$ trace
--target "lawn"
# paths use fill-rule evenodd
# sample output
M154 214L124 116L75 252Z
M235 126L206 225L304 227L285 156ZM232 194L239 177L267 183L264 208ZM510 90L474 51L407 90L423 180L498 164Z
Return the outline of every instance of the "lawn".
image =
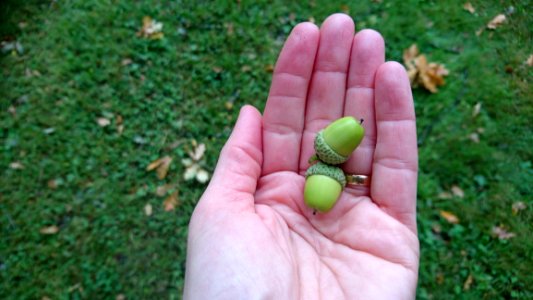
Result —
M354 18L357 29L372 28L381 32L386 41L387 59L401 61L403 50L416 43L429 60L444 64L450 73L437 93L414 89L419 140L420 168L418 195L418 219L421 254L418 299L524 299L533 297L533 279L531 272L533 257L533 95L533 67L525 61L533 54L531 1L472 1L473 14L462 7L466 1L311 1L307 4L282 1L1 1L0 5L1 71L0 94L0 167L0 298L5 299L179 299L182 293L186 250L187 225L192 211L206 184L194 179L184 180L184 162L199 144L206 144L206 153L197 162L198 166L212 173L221 148L230 133L240 107L248 102L263 110L271 78L272 66L292 26L304 20L319 23L332 12L345 12ZM163 37L138 34L147 15L162 23ZM166 174L146 170L151 162L167 156L172 159ZM506 20L494 30L485 27L497 14L505 14Z

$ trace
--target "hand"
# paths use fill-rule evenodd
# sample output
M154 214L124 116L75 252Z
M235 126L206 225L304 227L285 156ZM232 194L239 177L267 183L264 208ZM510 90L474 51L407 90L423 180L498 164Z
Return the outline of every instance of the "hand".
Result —
M414 299L416 290L419 258L419 245L416 226L417 145L414 107L408 78L403 67L395 62L384 62L384 42L379 33L366 29L354 35L354 24L350 17L338 13L329 17L319 29L311 23L302 23L295 27L285 44L275 67L270 93L263 116L252 106L243 107L231 136L222 151L213 178L194 211L190 224L185 289L185 299ZM334 120L343 116L353 116L358 119L363 118L366 133L362 143L343 166L345 173L371 175L371 187L347 187L332 210L328 213L313 215L313 211L304 204L303 191L308 160L314 152L313 140L317 132Z

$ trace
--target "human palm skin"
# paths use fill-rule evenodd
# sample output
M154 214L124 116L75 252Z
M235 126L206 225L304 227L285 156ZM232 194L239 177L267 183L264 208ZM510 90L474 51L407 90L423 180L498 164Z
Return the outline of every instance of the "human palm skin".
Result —
M397 63L384 61L384 41L376 31L364 30L354 35L354 23L347 15L335 14L326 19L320 29L307 22L295 27L284 46L275 68L271 88L263 116L253 107L244 106L232 134L222 151L213 178L194 211L190 222L184 298L189 299L414 299L418 274L419 246L416 230L416 187L418 167L414 108L408 79L403 67ZM313 210L305 206L303 198L304 174L313 151L313 139L317 132L332 121L343 116L363 117L366 133L362 143L342 167L346 173L372 176L371 186L347 186L331 212L314 214Z

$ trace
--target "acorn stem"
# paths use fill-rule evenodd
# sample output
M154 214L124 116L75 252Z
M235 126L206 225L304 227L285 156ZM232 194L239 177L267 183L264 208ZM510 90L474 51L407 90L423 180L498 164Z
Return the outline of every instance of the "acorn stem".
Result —
M364 120L362 117L360 120L360 124L363 124Z
M318 162L319 160L318 156L315 154L314 154L309 158L308 162L311 166L312 165Z

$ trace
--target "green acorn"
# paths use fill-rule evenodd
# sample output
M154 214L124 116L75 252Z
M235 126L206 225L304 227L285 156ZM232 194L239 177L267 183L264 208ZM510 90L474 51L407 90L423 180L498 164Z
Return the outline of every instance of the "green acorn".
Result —
M328 165L321 162L319 162L309 167L306 173L306 181L304 191L304 201L307 206L321 212L328 212L333 207L346 184L346 178L343 171L339 168L335 166Z
M348 160L349 157L362 140L364 136L364 129L361 124L354 117L344 117L335 121L319 132L316 137L314 143L314 148L319 159L324 162L330 164L340 164Z

